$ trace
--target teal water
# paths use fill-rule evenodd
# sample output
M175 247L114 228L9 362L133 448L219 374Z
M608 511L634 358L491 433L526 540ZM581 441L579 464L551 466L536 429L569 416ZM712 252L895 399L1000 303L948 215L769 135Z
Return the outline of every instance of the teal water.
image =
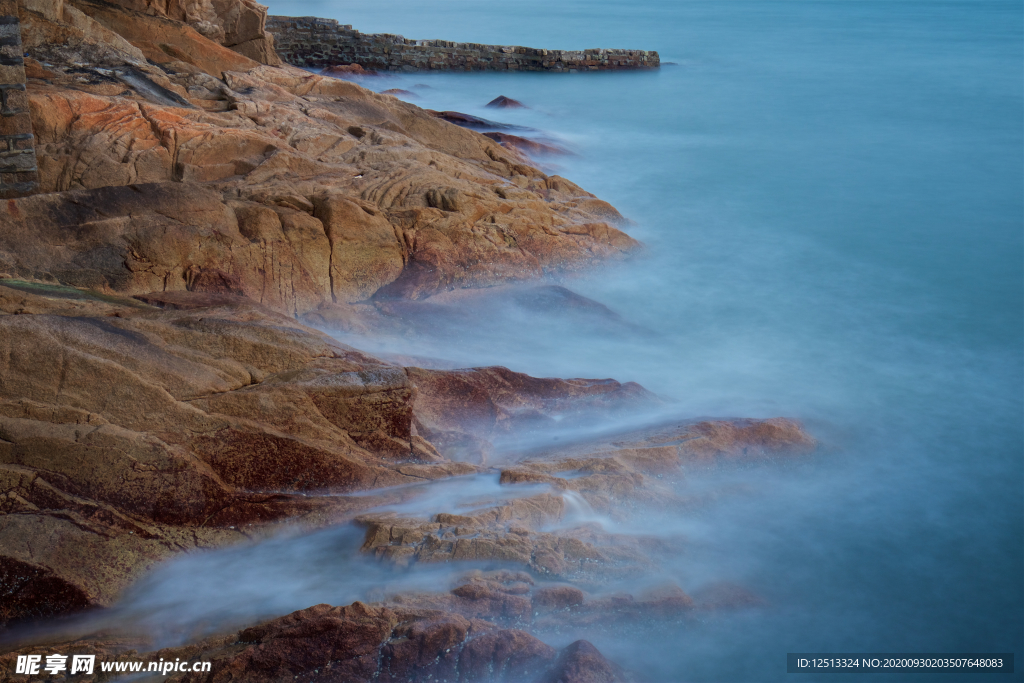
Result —
M658 521L689 539L688 552L664 562L664 574L688 590L716 577L742 583L769 600L767 609L711 615L697 623L543 636L555 646L584 636L645 681L763 681L784 679L786 652L1016 652L1020 672L1024 650L1024 245L1024 39L1022 2L748 1L476 1L359 3L276 0L270 13L334 17L361 30L427 38L555 48L655 48L670 65L652 73L546 74L410 74L368 83L369 87L414 89L421 107L456 110L535 128L571 147L579 156L551 160L558 172L612 203L636 223L627 230L648 246L635 261L562 284L597 300L653 333L626 337L576 329L559 321L506 311L505 319L416 340L355 340L365 346L452 357L471 365L496 363L538 375L604 377L636 381L674 400L680 415L796 416L835 451L809 467L745 475L755 493L726 500L698 515ZM521 100L532 109L494 112L482 105L500 94ZM972 676L912 674L912 680L969 680ZM867 673L865 680L907 680Z

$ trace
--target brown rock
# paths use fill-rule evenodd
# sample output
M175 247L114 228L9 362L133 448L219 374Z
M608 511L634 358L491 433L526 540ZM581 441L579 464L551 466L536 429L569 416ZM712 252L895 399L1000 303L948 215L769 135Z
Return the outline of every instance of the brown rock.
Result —
M94 207L111 202L124 213L102 218L81 208L63 209L67 197L31 198L0 215L9 235L21 234L31 241L0 255L9 272L31 278L46 273L68 284L100 287L131 294L186 287L198 291L240 293L278 310L301 316L327 304L362 301L368 298L421 298L444 290L535 278L545 272L580 268L599 259L625 255L640 245L601 220L608 208L568 181L548 178L485 138L457 130L408 105L332 79L265 66L245 74L225 70L225 83L204 74L183 56L164 57L170 76L147 64L146 89L118 81L115 91L130 98L68 88L70 74L29 90L43 187L49 191L95 189L151 183L140 192L164 195L165 213L149 211L155 198L110 190L76 196L73 207ZM93 250L97 238L106 241L107 258L82 265L67 263L53 244L32 246L36 229L24 225L57 214L63 227L88 223L102 232L64 248L64 253ZM175 223L172 240L150 241L148 228L130 248L122 235L136 231L138 222L160 227ZM170 20L134 15L104 5L112 24ZM156 87L196 106L192 110L168 105ZM453 156L431 156L426 164L421 152L444 145ZM202 239L198 229L212 225L218 239ZM221 59L197 42L202 59ZM198 202L175 201L184 194L195 195ZM208 185L175 190L181 182ZM238 65L200 65L213 71ZM212 221L192 217L219 211ZM319 98L314 109L302 96Z
M400 681L421 680L429 676L438 680L458 679L459 665L464 643L473 629L470 621L455 615L446 616L442 618L417 621L399 626L381 650L381 681Z
M672 617L692 610L694 606L694 600L680 588L672 583L647 590L640 596L639 601L646 613L666 617Z
M108 603L148 566L185 548L239 541L243 535L228 528L249 525L255 531L282 518L320 511L322 524L347 505L330 498L291 498L279 492L385 486L410 480L398 470L406 460L440 460L427 443L411 441L411 391L404 371L344 348L319 334L236 297L212 296L223 308L191 308L183 296L149 298L175 304L163 312L136 302L73 297L76 289L30 287L0 289L0 309L21 315L0 315L0 343L5 361L0 378L0 480L6 493L0 511L1 558L7 571L25 575L21 590L8 594L1 606L11 618ZM41 536L60 540L49 545L32 542ZM66 298L46 297L50 290Z
M459 610L466 614L491 619L500 618L514 620L525 619L529 618L531 609L531 601L527 598L517 595L513 595L490 585L474 582L459 587L452 591L453 595L463 599L463 603L459 605Z
M139 294L163 290L187 290L215 294L245 294L274 309L295 313L314 308L329 295L329 273L306 270L312 265L326 266L331 257L314 255L315 240L296 240L301 246L294 249L286 239L272 244L249 241L239 231L236 215L216 193L202 187L180 183L163 183L143 186L102 188L98 190L28 197L7 206L6 215L0 216L5 229L0 235L0 262L6 262L9 273L32 277L47 273L66 284ZM66 237L52 242L49 237L60 233ZM199 240L201 234L210 235L213 239Z
M99 654L103 661L204 661L213 664L209 673L173 673L165 679L181 683L214 683L224 681L306 682L321 681L353 683L379 681L390 683L447 680L480 683L511 683L527 680L546 681L621 680L617 678L578 678L588 673L597 677L618 670L593 648L574 643L560 654L524 631L501 629L492 623L428 609L391 609L357 602L344 608L320 604L229 635L219 635L185 646L152 651L152 643L136 636L100 636L22 648L0 655L0 666L12 666L17 655L59 652Z
M478 117L454 111L443 111L439 112L433 111L431 113L438 118L462 127L474 129L516 129L521 127L492 121Z
M316 198L314 214L325 226L332 251L330 264L333 287L347 301L366 299L386 284L395 280L402 272L404 264L404 248L391 225L377 208L365 202L355 202L343 195L331 194Z
M564 648L553 668L545 679L545 683L621 683L627 679L621 668L605 659L597 649L592 644L585 640L578 640Z
M527 138L500 132L484 132L485 136L497 142L503 146L531 156L553 155L557 156L569 154L568 150L560 146L554 144L538 142Z
M580 605L584 602L584 595L582 591L572 586L558 586L539 589L532 595L532 601L535 611L544 611L561 610Z
M512 681L527 680L542 676L555 658L556 651L524 631L518 630L503 630L486 633L469 641L465 646L459 661L459 671L466 680L495 680Z
M244 649L217 660L210 674L186 675L183 680L212 683L242 680L277 681L371 681L378 670L378 653L398 622L398 616L385 608L371 608L358 602L348 607L315 606L240 632L238 638Z
M525 108L525 105L518 101L504 96L498 96L487 104L486 106L492 108Z
M374 71L364 69L360 64L351 64L347 65L336 65L326 68L321 71L321 75L344 79L345 77L359 76L376 75Z
M467 441L466 436L485 440L522 430L531 430L556 425L552 415L559 415L559 426L581 422L619 410L626 411L653 407L659 400L634 382L622 384L613 380L563 380L534 378L498 367L455 371L444 371L409 368L409 376L419 393L416 409L417 430L442 449L451 449L451 457L471 457L464 449L478 442Z
M687 441L681 445L681 449L690 459L703 460L719 457L730 459L763 459L778 455L801 455L811 453L817 446L817 442L804 431L797 422L784 418L775 418L767 420L746 420L701 422L693 426L692 431L699 437Z
M256 67L259 62L220 45L218 30L211 32L212 39L194 28L205 28L207 19L198 19L188 24L182 22L183 12L172 3L167 6L171 16L161 12L155 15L149 13L150 7L121 6L84 0L75 0L75 6L88 16L109 30L126 39L143 53L146 58L158 63L166 63L177 60L192 64L208 74L218 76L225 71L246 70ZM247 7L243 2L238 2L236 7Z
M281 63L273 48L273 38L265 32L266 14L267 8L251 0L204 0L200 2L182 2L175 0L168 2L154 2L150 0L121 0L113 4L124 14L136 13L171 20L176 24L186 24L210 42L230 48L260 63L276 65ZM98 10L98 4L76 1L75 5L92 17ZM122 35L127 35L123 30L113 29ZM131 38L137 38L138 34L132 34ZM109 17L114 13L104 12Z

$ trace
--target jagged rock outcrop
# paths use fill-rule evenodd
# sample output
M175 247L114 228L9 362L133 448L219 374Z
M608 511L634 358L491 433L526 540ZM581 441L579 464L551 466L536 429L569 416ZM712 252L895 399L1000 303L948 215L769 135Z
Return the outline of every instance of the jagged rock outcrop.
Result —
M42 17L56 26L63 26L69 35L97 46L105 45L135 55L129 44L155 39L155 34L147 35L144 26L159 26L175 35L192 30L216 44L228 48L261 64L278 65L282 64L274 51L272 35L266 32L267 8L251 0L200 0L196 2L133 0L103 0L80 2L76 0L21 0L23 10ZM139 22L140 14L153 19ZM174 45L174 36L166 36L169 44ZM32 23L32 29L39 30L39 23ZM160 40L151 44L159 46Z
M664 548L664 539L614 535L581 520L554 532L551 527L583 512L621 519L638 509L668 509L700 504L699 498L682 498L674 486L685 467L738 459L753 461L767 457L797 457L811 453L818 445L794 422L783 418L762 421L746 420L683 423L566 448L549 450L500 467L500 483L510 488L510 501L466 511L439 506L429 518L373 512L356 518L367 528L363 550L402 567L415 563L441 563L461 560L494 561L516 564L534 574L585 583L635 575L652 567L651 552ZM421 381L423 370L408 368L426 397L425 415L437 410L430 385ZM593 408L593 396L577 397L566 390L560 400L571 401L577 409ZM509 385L497 381L481 391L491 399L499 402ZM627 410L632 402L617 391L603 395ZM517 399L525 405L536 398L532 391L519 389ZM466 371L446 373L461 382ZM487 369L481 372L501 374L502 369ZM514 494L516 486L525 489L519 497ZM550 416L560 409L549 406ZM549 381L526 378L529 383ZM454 415L463 412L451 406Z
M626 255L640 245L612 225L622 219L613 208L561 177L544 175L515 152L390 96L375 94L354 84L285 67L262 66L195 30L218 5L125 7L93 0L72 0L24 7L29 101L37 140L41 190L60 193L16 201L0 214L0 274L136 295L155 290L239 293L294 316L328 305L377 298L419 299L449 289L525 280ZM68 244L54 249L53 231L69 234ZM165 229L175 234L169 242L158 235ZM85 209L112 204L112 212ZM71 226L89 225L89 236ZM46 225L56 215L60 226Z

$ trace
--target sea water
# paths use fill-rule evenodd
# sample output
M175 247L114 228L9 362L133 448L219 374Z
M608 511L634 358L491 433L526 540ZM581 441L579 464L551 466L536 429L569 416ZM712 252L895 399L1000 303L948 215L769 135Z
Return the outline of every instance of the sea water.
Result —
M564 317L511 307L472 324L410 339L348 339L361 347L440 356L468 366L498 364L535 375L635 380L665 398L680 416L788 416L801 420L827 447L811 465L689 477L696 488L723 476L742 479L745 494L723 497L698 512L634 520L630 531L684 537L686 551L661 563L660 575L691 591L718 579L741 584L766 600L760 609L713 613L678 624L542 634L554 646L584 636L644 681L764 681L785 679L786 652L1016 652L1018 672L1024 665L1024 432L1022 426L1024 143L1022 4L1018 2L824 0L446 1L333 2L274 0L271 14L333 17L365 32L560 49L633 48L660 51L660 71L604 73L413 73L365 81L372 89L407 88L424 108L459 111L531 128L575 153L543 160L549 173L559 173L615 205L633 224L623 228L647 247L636 259L558 282L617 311L632 333L565 323ZM318 569L278 609L352 597L333 584L318 590ZM529 109L493 111L482 106L499 94L521 100ZM967 680L971 675L913 674L915 680ZM907 675L864 674L866 680L905 680Z

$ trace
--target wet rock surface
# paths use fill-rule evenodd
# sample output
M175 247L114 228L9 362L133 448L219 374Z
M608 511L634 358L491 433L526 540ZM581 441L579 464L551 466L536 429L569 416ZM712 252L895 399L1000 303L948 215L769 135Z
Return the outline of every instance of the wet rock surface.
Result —
M561 672L568 680L591 667L602 676L620 675L583 647L560 655L527 633L564 626L593 627L614 614L617 623L686 618L695 609L744 609L762 603L739 586L711 586L695 599L673 585L636 595L608 592L609 583L650 572L674 540L604 530L600 524L572 520L579 507L614 519L637 507L667 508L680 503L679 493L667 484L688 464L804 455L816 445L792 420L738 420L679 423L575 445L489 461L493 439L535 429L556 414L585 422L660 402L642 387L613 381L540 379L499 368L430 371L373 358L240 296L229 294L156 293L128 299L59 286L10 281L0 288L0 338L5 364L0 382L0 475L6 479L0 528L4 616L11 625L112 604L119 593L157 563L186 552L257 541L283 527L311 529L353 521L365 530L362 552L398 569L456 563L508 566L467 576L447 594L398 594L359 618L317 617L290 636L273 629L219 653L225 664L203 680L284 680L327 665L318 658L327 645L349 654L330 655L341 681L385 673L360 653L363 639L385 649L395 680L411 680L407 667L427 645L407 643L453 627L463 644L451 662L466 680L496 680L494 671ZM371 508L416 499L416 483L468 475L497 477L501 492L453 506L428 502L423 514L372 512ZM400 622L386 610L415 612L417 621L395 637ZM452 616L491 622L486 639ZM336 495L380 488L377 495ZM39 536L60 540L38 545Z
M559 652L521 629L504 628L493 622L435 610L372 606L358 602L344 607L317 605L232 634L204 640L186 647L146 651L146 643L123 638L69 641L58 645L64 650L98 652L109 661L145 658L210 662L210 672L173 674L160 680L200 683L228 681L389 681L514 682L527 680L575 682L590 681L629 681L618 667L604 659L593 645L579 640ZM94 675L79 677L89 683L103 679ZM0 664L7 665L12 655L0 655Z
M240 541L288 518L314 527L331 523L379 500L308 496L393 486L478 471L481 465L451 460L417 430L428 431L455 396L451 386L472 383L484 412L502 410L505 419L522 408L539 420L552 410L576 409L583 415L596 404L604 409L628 402L643 389L579 381L539 380L498 368L447 373L400 367L368 356L245 299L227 296L191 295L141 297L150 301L175 304L161 309L135 300L77 294L75 289L18 284L0 288L0 340L5 358L0 389L0 457L7 482L0 531L9 572L27 577L5 597L8 619L109 604L117 593L150 565L179 551ZM483 443L496 424L476 426L469 415L462 423L442 425L450 432ZM55 534L63 541L41 548L27 540L36 534ZM63 594L34 608L30 596ZM42 584L63 586L60 592L38 589Z

